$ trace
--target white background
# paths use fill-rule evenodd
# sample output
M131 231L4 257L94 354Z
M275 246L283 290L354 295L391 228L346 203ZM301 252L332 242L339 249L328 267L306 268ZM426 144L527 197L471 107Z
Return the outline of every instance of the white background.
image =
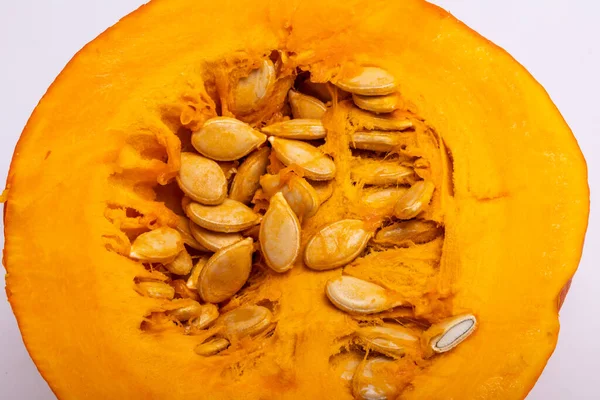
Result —
M600 107L600 1L591 0L435 0L437 4L445 8L483 35L506 49L532 72L548 91L574 132L587 159L592 193L592 211L583 259L561 314L562 327L557 349L540 379L528 398L532 400L575 399L600 399L599 373L600 369L600 272L598 268L600 249ZM0 181L4 182L15 143L31 112L49 85L75 52L109 26L145 1L137 0L0 0ZM24 347L13 315L5 298L0 298L0 400L19 400L54 399L53 395L35 368Z

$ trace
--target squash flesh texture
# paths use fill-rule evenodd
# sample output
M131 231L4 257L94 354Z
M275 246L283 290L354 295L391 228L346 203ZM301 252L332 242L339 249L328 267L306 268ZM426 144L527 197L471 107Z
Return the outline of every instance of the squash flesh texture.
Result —
M101 237L116 230L104 217L105 202L121 184L109 179L115 158L135 128L143 131L147 125L168 133L157 116L163 104L185 105L179 93L199 91L200 60L219 60L243 48L251 60L274 48L286 47L311 63L326 58L328 64L313 64L315 77L334 63L356 60L376 63L400 79L403 96L415 103L419 114L442 135L453 156L453 191L446 182L441 199L446 229L438 291L454 293L453 311L474 310L479 320L478 332L451 353L439 357L412 382L413 388L403 394L407 398L463 398L466 392L477 398L519 398L529 391L555 346L558 329L556 296L577 268L587 219L588 197L584 161L568 128L540 86L513 59L435 7L416 1L380 2L366 8L359 2L304 2L298 6L233 0L193 7L188 0L156 1L131 15L87 47L66 68L33 115L18 146L9 177L10 190L5 210L7 291L31 356L57 395L62 398L173 398L256 399L266 392L283 399L318 398L324 393L338 393L340 398L351 398L350 392L330 372L328 356L334 352L336 339L352 332L355 326L346 316L329 305L322 292L326 280L340 272L311 273L295 268L286 276L275 276L259 289L261 296L277 298L280 308L276 339L254 353L262 356L258 359L241 352L222 358L200 358L191 351L198 340L173 331L151 336L139 330L140 317L159 307L160 302L138 296L132 288L134 276L144 273L141 266L105 249ZM168 167L153 165L147 179L169 173ZM224 367L238 361L243 377ZM256 342L246 341L240 345L251 350ZM164 99L166 83L174 98ZM290 35L284 28L286 22L294 27ZM352 8L366 11L355 15ZM77 107L66 106L75 99Z

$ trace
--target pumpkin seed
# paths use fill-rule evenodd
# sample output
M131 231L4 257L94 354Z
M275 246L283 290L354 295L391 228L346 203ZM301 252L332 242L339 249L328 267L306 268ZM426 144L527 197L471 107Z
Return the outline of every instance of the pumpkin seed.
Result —
M186 286L190 289L197 290L197 286L198 280L200 273L206 264L209 258L208 256L201 256L193 267L189 277L186 282Z
M185 249L181 251L171 263L165 264L165 268L170 272L176 275L185 275L189 274L193 266L193 262L191 256Z
M315 189L315 191L319 200L319 205L323 204L326 201L333 195L334 186L333 185L333 181L323 181L321 182L311 182L311 186Z
M403 356L406 352L407 348L417 348L419 344L419 338L414 335L412 331L397 324L386 323L380 326L373 326L360 328L357 332L359 339L370 348L381 353L396 356Z
M204 228L217 232L240 232L260 222L260 216L252 211L249 207L237 201L226 198L222 204L215 206L207 206L192 202L187 205L185 211L189 218L196 224Z
M370 160L364 162L360 165L352 169L351 174L351 179L357 182L361 182L367 185L376 185L380 186L410 184L414 179L415 175L413 169L401 165L397 162L381 161Z
M390 113L394 111L399 107L400 103L400 98L396 93L380 96L367 96L355 94L352 95L353 101L355 105L364 110L377 113Z
M421 244L429 242L442 234L442 229L436 223L432 221L411 220L409 221L395 223L379 230L373 240L376 243L385 246L396 246L407 242L411 242L415 244Z
M151 298L160 299L173 299L175 294L174 288L164 282L152 281L146 281L137 283L135 289L140 295Z
M268 266L275 271L281 273L287 271L293 267L298 257L300 250L300 244L301 232L300 223L295 213L290 207L280 191L271 198L269 207L262 221L259 238L262 252Z
M187 196L196 201L208 205L214 205L222 203L227 195L227 180L223 171L218 164L214 161L197 154L184 152L181 155L181 166L177 180L180 188Z
M190 221L187 217L183 216L178 216L179 218L178 223L175 229L179 232L181 236L184 243L189 246L197 250L202 251L209 251L205 247L198 243L191 233L190 228Z
M345 275L329 280L326 285L326 295L335 306L341 310L346 312L360 314L371 314L381 312L392 308L402 304L393 300L386 289L376 284L350 276Z
M278 138L271 136L269 140L278 159L287 166L294 165L300 168L306 177L310 179L319 181L332 179L335 175L336 169L334 162L319 149L309 144L300 141Z
M203 300L210 303L219 303L230 298L238 292L247 281L251 271L252 265L253 241L250 237L224 248L215 253L208 261L200 273L198 281L198 291Z
M359 366L354 376L353 383L353 394L357 399L366 400L381 400L396 399L399 393L399 389L396 384L397 377L400 372L394 361L383 357L377 357L368 360Z
M321 121L317 119L294 119L273 124L262 128L262 131L270 135L283 138L290 139L310 140L317 139L321 139L326 137L326 131Z
M229 246L243 239L243 236L239 233L226 233L210 231L191 222L190 230L195 239L210 251L215 252L220 250L225 247Z
M189 322L189 326L190 330L202 330L210 326L214 322L218 319L219 315L219 311L217 306L211 303L202 305L201 313L198 317L194 319Z
M399 134L391 134L386 132L372 131L358 131L351 134L350 147L356 149L366 150L386 153L395 150L404 143L404 142Z
M223 338L213 338L195 347L194 351L197 355L208 357L217 354L222 351L229 347L230 344L228 340Z
M327 270L336 268L347 264L351 262L363 252L371 235L365 228L364 222L359 220L346 219L335 222L324 227L309 240L306 246L304 256L304 262L308 268L319 270Z
M324 103L316 98L298 92L292 89L288 93L288 97L292 112L293 117L297 119L314 119L321 120L327 109Z
M270 310L264 307L255 305L244 305L226 313L219 318L217 325L223 327L222 335L230 339L256 335L264 331L270 324L272 320L272 314Z
M192 144L197 151L206 157L219 161L232 161L242 158L261 145L266 141L266 136L260 132L255 130L247 124L236 119L227 117L215 117L206 121L201 129L193 133L191 138Z
M400 187L398 188L392 188L373 190L365 190L363 194L362 200L363 204L373 208L381 209L390 207L394 207L394 206L403 195L407 192L407 188Z
M248 76L240 79L234 91L234 112L244 114L256 109L260 102L265 98L275 82L275 69L273 63L269 60L263 60L259 68L252 70Z
M134 259L147 262L166 263L173 261L176 256L183 250L183 241L181 236L177 230L167 227L162 227L151 231L143 233L136 238L131 246L130 253L130 257Z
M177 299L172 301L170 308L166 313L168 315L174 318L179 321L183 322L200 316L202 311L202 305L196 301L191 299Z
M365 66L358 69L352 76L344 77L333 83L340 88L351 93L355 94L371 96L378 95L386 95L392 93L396 90L396 83L394 77L388 72L382 68L371 66Z
M350 118L351 118L356 126L360 126L366 130L398 131L404 131L413 128L414 126L413 122L404 115L400 117L393 114L378 115L362 110L358 108L354 108L351 112Z
M259 181L261 176L265 173L269 162L270 148L265 147L255 151L248 156L239 168L238 172L234 178L231 186L229 198L245 204L249 204L260 185Z
M423 335L424 341L427 347L426 352L443 353L451 350L461 343L473 333L477 325L476 317L471 314L466 314L449 318L431 326Z
M410 219L415 217L423 211L428 206L431 201L435 188L434 184L430 181L418 181L408 189L404 195L398 199L394 209L394 215L400 219Z
M303 219L311 217L317 212L320 202L317 194L313 187L304 179L293 173L286 176L283 186L281 176L268 174L261 176L260 183L263 191L267 196L272 197L277 191L281 191L285 199L298 218Z

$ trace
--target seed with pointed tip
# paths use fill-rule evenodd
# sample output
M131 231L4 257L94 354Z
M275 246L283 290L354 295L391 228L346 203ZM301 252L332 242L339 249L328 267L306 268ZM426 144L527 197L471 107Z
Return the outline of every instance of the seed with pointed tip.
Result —
M329 180L335 177L336 169L334 161L316 147L304 142L293 140L278 138L271 136L269 139L276 156L285 166L295 165L301 169L306 178L320 181L325 180Z
M227 117L216 117L210 119L205 122L201 129L193 133L191 138L192 144L197 151L206 157L218 161L232 161L242 158L261 145L266 141L266 135L260 132L255 130L247 124L236 119Z
M300 253L300 246L301 232L300 223L296 215L287 202L280 191L271 198L269 207L261 223L260 236L260 244L263 255L268 266L275 271L281 273L287 271L293 267Z

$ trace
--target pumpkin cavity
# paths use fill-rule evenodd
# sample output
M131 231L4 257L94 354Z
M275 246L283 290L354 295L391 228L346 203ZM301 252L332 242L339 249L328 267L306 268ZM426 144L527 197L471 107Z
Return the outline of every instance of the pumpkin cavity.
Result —
M196 338L189 350L208 360L279 344L279 325L301 313L304 305L292 304L294 296L303 300L307 291L316 291L304 312L315 306L328 315L347 315L350 327L346 336L339 338L343 350L329 354L330 371L348 392L359 398L387 398L400 395L407 382L394 381L393 374L401 369L405 376L415 376L435 360L436 354L451 350L475 330L475 318L453 316L451 297L426 290L437 283L445 235L441 193L453 196L453 156L436 131L410 109L398 89L399 80L384 69L371 65L311 74L311 65L298 64L298 58L277 50L256 58L238 56L209 64L195 92L165 96L176 101L161 107L161 116L127 139L110 178L114 191L104 215L117 231L103 237L106 248L137 262L140 271L133 280L133 290L154 305L139 319L142 334L153 335L169 331Z

